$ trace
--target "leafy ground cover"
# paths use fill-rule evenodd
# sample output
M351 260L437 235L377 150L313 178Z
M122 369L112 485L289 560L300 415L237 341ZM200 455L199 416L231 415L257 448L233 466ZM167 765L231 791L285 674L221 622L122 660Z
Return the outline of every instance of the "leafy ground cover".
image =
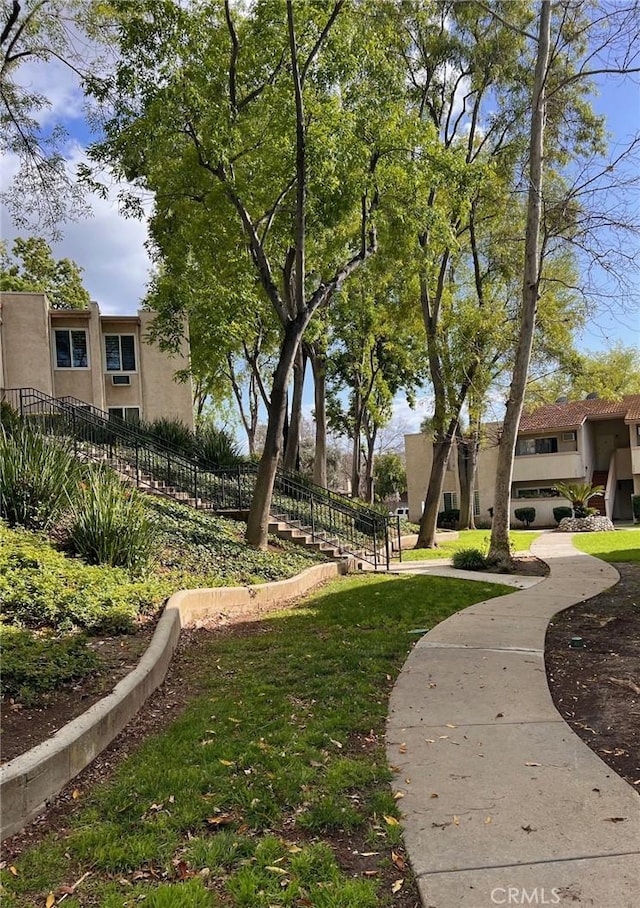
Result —
M141 575L123 568L88 564L59 550L45 534L17 528L9 529L0 521L0 640L3 650L3 670L0 686L1 695L31 705L61 684L93 674L100 669L100 660L87 649L87 640L78 634L109 635L130 633L156 616L166 597L180 588L224 586L252 584L291 577L322 558L289 544L274 544L269 552L258 552L244 545L241 524L202 513L174 502L145 498L144 506L155 528L157 556L150 571Z
M622 529L615 532L585 533L576 533L573 537L573 543L575 547L582 551L609 562L640 562L640 528L635 529Z
M348 908L416 904L417 898L403 852L398 821L400 804L392 798L383 741L388 695L414 638L410 630L434 625L458 609L485 598L510 592L508 587L431 577L363 575L340 579L303 601L297 609L279 613L248 628L240 626L235 633L211 633L203 645L196 673L201 694L165 732L153 737L120 765L108 783L80 794L68 822L36 847L17 854L9 842L11 862L2 872L5 904L19 908L63 902L67 908L124 908L142 903L155 908L210 908L214 906Z
M490 530L464 530L459 532L458 538L450 541L444 540L434 549L416 549L404 550L402 554L403 561L427 560L451 558L453 553L461 549L472 548L478 549L484 552L488 552L490 537ZM540 533L532 531L511 530L510 537L513 551L528 551L532 542Z

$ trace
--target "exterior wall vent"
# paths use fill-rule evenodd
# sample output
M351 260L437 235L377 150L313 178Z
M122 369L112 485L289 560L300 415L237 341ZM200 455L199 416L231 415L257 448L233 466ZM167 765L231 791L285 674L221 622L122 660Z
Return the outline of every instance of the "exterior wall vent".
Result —
M576 431L565 431L567 432L562 432L561 437L562 442L576 442Z
M112 384L115 386L129 386L131 382L130 375L112 375Z

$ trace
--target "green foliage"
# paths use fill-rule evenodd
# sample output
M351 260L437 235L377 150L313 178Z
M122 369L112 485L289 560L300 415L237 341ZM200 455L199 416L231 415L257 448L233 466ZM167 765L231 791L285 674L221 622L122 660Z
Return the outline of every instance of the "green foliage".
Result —
M558 397L566 397L571 401L584 399L588 393L596 393L600 398L608 400L620 400L624 395L640 393L640 352L634 347L626 347L621 344L617 344L607 351L576 354L569 366L550 376L530 382L527 387L527 403L534 406L555 402Z
M632 495L632 509L634 518L636 521L640 520L640 495Z
M238 443L232 435L224 429L217 428L213 423L209 422L198 428L196 435L196 454L203 466L228 466L237 464L243 460Z
M381 500L386 499L395 493L402 495L407 489L407 483L406 470L401 457L394 453L386 453L376 457L374 464L374 484L376 499Z
M553 507L553 515L556 522L558 524L565 518L569 518L573 516L573 509L570 507L563 506Z
M475 571L479 571L487 568L487 561L485 553L479 549L475 548L461 548L453 552L452 559L452 566L459 569Z
M535 508L531 507L525 507L523 508L517 508L514 510L514 514L517 520L522 523L528 528L535 520L536 514Z
M459 509L448 509L438 513L437 520L437 526L446 529L453 529L457 528L460 516L460 512Z
M17 699L25 705L32 705L42 694L57 690L61 684L83 678L97 671L100 663L98 657L88 646L84 636L75 634L58 637L51 634L34 635L26 630L0 624L0 644L2 651L2 673L0 677L0 697Z
M88 471L85 481L81 483L71 508L67 528L67 543L70 550L90 564L105 564L139 572L148 567L156 546L156 535L141 494L136 490L123 484L115 473L109 468L94 468Z
M194 453L195 445L194 433L185 423L178 419L160 418L151 422L141 424L140 429L155 439L169 445L184 453L187 457Z
M21 424L20 416L5 399L0 402L0 427L5 431L7 435L11 435L18 429Z
M604 495L605 491L604 486L595 486L589 483L569 483L557 482L554 487L557 492L571 502L573 510L573 515L578 518L589 516L587 505L591 498Z
M44 537L19 529L9 530L0 523L0 609L9 624L34 630L52 629L61 632L69 632L78 628L92 634L131 632L138 616L155 612L172 587L160 578L134 582L125 569L102 566L88 566L79 560L70 558L53 548Z
M4 423L0 428L0 516L7 520L10 526L20 525L34 529L50 529L69 506L77 490L80 469L70 450L63 445L27 427L13 427L11 434L7 434Z
M40 237L31 237L27 239L15 238L12 249L13 259L7 253L5 243L0 244L0 290L14 291L45 292L53 309L81 309L88 308L90 303L90 295L82 283L82 268L72 261L65 258L56 261L46 240Z

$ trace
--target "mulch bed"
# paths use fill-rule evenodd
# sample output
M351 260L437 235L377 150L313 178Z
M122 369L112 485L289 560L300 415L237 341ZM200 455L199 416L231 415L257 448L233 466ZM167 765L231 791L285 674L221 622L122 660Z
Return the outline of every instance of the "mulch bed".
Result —
M620 563L614 565L620 574L620 582L604 592L557 615L549 627L546 640L546 660L548 680L555 705L570 726L601 759L626 780L640 793L640 563ZM571 637L580 637L585 645L581 648L571 648Z

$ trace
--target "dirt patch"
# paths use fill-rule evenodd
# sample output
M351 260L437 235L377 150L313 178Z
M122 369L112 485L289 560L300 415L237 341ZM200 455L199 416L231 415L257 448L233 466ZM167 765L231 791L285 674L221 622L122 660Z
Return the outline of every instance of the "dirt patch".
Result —
M549 627L546 639L546 662L548 679L555 705L571 727L599 757L640 792L640 563L621 563L615 565L621 577L620 582L604 592L557 615ZM573 649L569 643L574 636L582 639L583 647Z

